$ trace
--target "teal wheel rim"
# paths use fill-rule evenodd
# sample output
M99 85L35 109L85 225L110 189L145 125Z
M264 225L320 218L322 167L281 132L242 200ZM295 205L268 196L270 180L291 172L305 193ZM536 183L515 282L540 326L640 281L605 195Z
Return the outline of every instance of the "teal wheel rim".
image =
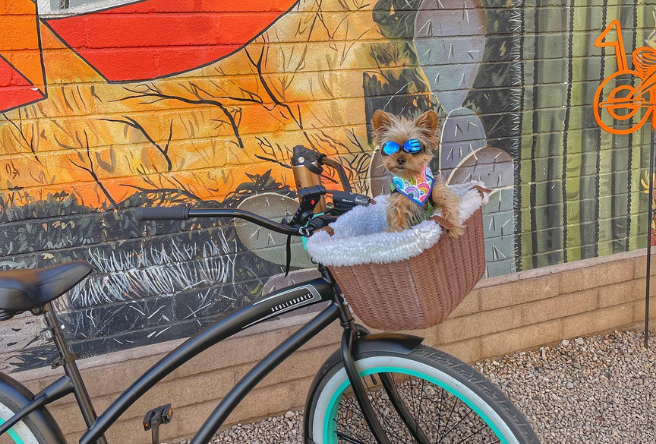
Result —
M482 418L495 434L502 444L508 444L508 440L503 435L499 429L481 409L456 389L441 381L433 377L414 370L390 366L383 366L379 367L375 367L359 372L361 378L377 373L396 373L411 376L428 381L440 387L456 397ZM332 396L327 409L328 415L324 420L323 435L323 444L338 444L336 431L337 421L333 419L337 416L339 405L345 390L350 386L350 382L347 378L335 392Z
M15 444L24 444L24 442L18 435L14 429L12 428L7 432L9 436L13 440ZM4 424L5 421L1 418L0 419L0 425Z

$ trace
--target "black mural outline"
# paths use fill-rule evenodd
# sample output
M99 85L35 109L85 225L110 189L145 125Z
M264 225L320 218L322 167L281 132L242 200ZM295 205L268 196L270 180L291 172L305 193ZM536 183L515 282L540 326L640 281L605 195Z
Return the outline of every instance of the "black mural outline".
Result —
M37 48L39 52L41 70L43 81L43 89L42 93L43 97L9 108L1 110L0 112L4 113L9 112L22 107L37 103L48 98L48 88L45 68L44 57L40 28L39 10L38 4L35 0L31 0L35 5L35 23L37 34ZM19 70L0 53L0 58L8 64L22 77L29 83L34 86L38 86L31 81Z
M521 83L519 86L520 93L518 115L518 134L517 157L518 161L514 162L515 168L515 175L514 177L516 190L515 195L515 204L514 211L516 216L515 241L515 247L516 251L515 260L515 268L517 272L522 271L522 231L521 202L522 198L521 187L522 141L523 114L524 110L525 88L525 74L523 58L524 52L524 39L525 25L524 16L525 0L519 0L519 4L513 6L519 9L519 21L520 25L519 38L519 70Z
M71 17L57 17L49 19L40 19L45 26L69 49L73 52L99 75L103 80L109 84L125 84L152 81L171 77L207 67L233 55L248 46L270 29L274 25L299 5L300 0L296 0L289 9L283 12L271 23L260 32L237 49L217 59L195 67L156 77L139 79L123 80L108 80L96 67L83 57L74 49L52 28L48 22L65 19ZM150 0L140 0L140 1L124 5L109 7L105 9L97 10L75 15L77 17L103 12L109 10L141 3Z
M629 133L628 144L629 153L628 158L628 169L629 173L627 179L627 220L626 231L627 235L625 241L625 251L630 251L631 214L632 200L632 196L631 192L632 188L632 172L633 164L632 160L633 156L633 133ZM634 0L633 5L633 40L632 38L633 48L637 48L637 41L638 13L637 15L638 0ZM635 88L635 78L631 75L631 86ZM629 124L633 125L631 117Z
M539 49L538 38L534 36L534 48L532 100L532 130L531 155L531 159L535 159L538 140L538 107L536 104L539 98L538 91L538 85ZM538 247L536 201L537 197L536 174L534 166L532 164L531 169L530 198L531 241L532 249L531 254L532 264L532 268L538 268ZM534 15L534 30L539 31L539 24L540 0L536 0L536 5Z
M611 223L610 227L611 231L611 254L618 252L628 251L628 240L629 236L630 222L628 222L620 235L620 230L617 224L618 218L615 211L616 204L620 197L615 195L611 195ZM630 209L631 172L632 162L631 162L633 138L633 132L627 135L627 148L629 152L627 165L629 174L627 176L627 189L628 193L627 198L627 219L630 220L631 208ZM622 30L632 29L632 37L633 48L636 48L636 35L637 31L634 23L636 19L632 20L632 28L623 26L627 18L624 13L626 4L623 0L619 4L620 9L619 18ZM625 238L624 249L618 251L616 246L621 234ZM617 180L614 173L611 177L611 186L614 190L617 182ZM616 162L617 150L612 150L611 157L613 165ZM635 87L635 77L631 75L630 85ZM628 122L633 125L633 117L631 117ZM633 16L636 12L634 3ZM613 140L618 136L612 135Z
M563 254L563 263L567 263L567 241L568 231L567 226L568 222L567 205L567 193L566 189L567 175L569 121L571 113L572 91L573 69L573 50L574 28L575 0L570 0L570 4L568 5L569 13L568 48L568 61L567 86L565 112L563 135L563 150L561 186L563 211L562 217L563 223L563 242L562 246Z
M595 213L594 248L594 257L598 257L599 253L599 229L600 205L599 201L600 193L600 180L599 178L601 162L601 144L602 132L601 128L598 128L598 133L596 154L595 179ZM606 54L605 47L601 47L601 53L600 74L599 83L601 84L605 77L605 58ZM606 29L607 25L607 14L608 2L607 0L603 0L602 11L602 20L601 29Z

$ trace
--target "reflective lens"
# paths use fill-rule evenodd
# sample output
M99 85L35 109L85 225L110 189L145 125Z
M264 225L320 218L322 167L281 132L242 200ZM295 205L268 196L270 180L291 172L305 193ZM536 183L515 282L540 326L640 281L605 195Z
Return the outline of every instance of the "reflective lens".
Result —
M405 140L407 141L403 145L403 151L409 154L416 154L421 151L421 143L416 139ZM387 156L398 153L402 146L392 140L388 140L383 147L383 154Z
M404 144L404 150L409 153L414 154L418 154L421 150L421 146L420 142L416 139L409 139L411 140L407 140Z
M421 146L420 142L416 139L409 139L404 143L403 148L404 151L410 154L418 154L421 150ZM384 155L392 155L396 153L400 150L400 146L397 142L393 141L387 141L383 146L382 150Z
M393 141L387 141L384 145L382 150L385 155L392 155L398 152L400 148L399 144Z

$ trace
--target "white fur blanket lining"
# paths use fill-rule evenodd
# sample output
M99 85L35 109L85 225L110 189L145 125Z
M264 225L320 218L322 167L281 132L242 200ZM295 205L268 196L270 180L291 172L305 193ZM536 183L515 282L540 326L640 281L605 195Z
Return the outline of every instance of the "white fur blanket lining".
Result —
M365 207L357 207L342 216L335 222L329 225L335 230L332 237L324 231L317 232L307 242L308 252L314 261L329 266L349 266L370 263L391 263L409 259L420 254L437 243L442 233L442 227L430 220L424 221L407 230L399 232L386 232L387 226L386 215L387 195L376 197L376 204ZM477 210L488 202L488 195L483 196L472 187L476 185L485 186L482 182L475 181L464 184L450 185L451 189L461 197L460 218L462 224ZM437 210L435 214L441 214Z

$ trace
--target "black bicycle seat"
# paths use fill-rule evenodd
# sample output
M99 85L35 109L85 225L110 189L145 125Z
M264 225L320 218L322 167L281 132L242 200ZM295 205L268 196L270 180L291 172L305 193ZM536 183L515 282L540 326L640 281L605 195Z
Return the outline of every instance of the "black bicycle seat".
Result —
M84 261L79 260L40 269L21 269L0 271L0 320L8 319L19 313L40 307L60 296L72 288L89 274L92 270L91 265Z

